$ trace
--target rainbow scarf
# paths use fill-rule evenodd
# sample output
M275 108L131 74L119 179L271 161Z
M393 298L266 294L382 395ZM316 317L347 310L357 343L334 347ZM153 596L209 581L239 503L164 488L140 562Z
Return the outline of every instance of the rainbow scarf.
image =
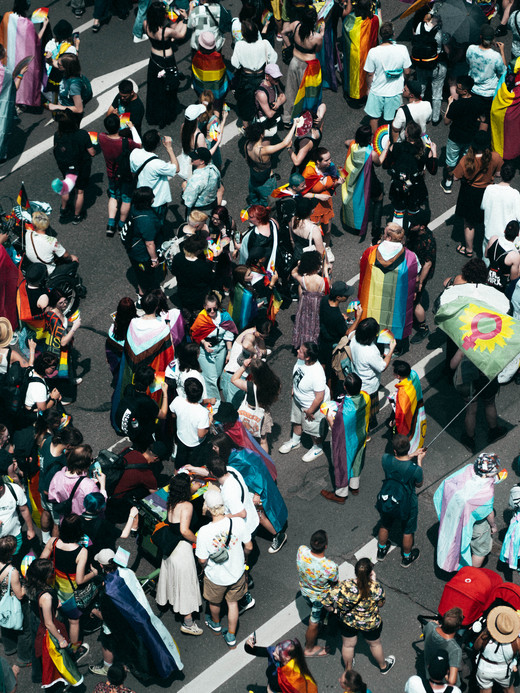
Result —
M209 90L214 94L215 100L222 100L225 96L229 87L229 82L224 61L220 52L214 51L209 54L198 50L193 57L192 62L193 88L195 92L199 95L205 90Z
M83 682L83 678L68 649L61 649L58 642L54 636L46 629L43 640L42 675L42 688L47 688L59 681L74 687L81 685Z
M296 96L291 116L293 119L299 117L304 111L309 110L315 113L322 101L322 77L321 68L319 60L315 59L306 63L306 68Z
M226 330L235 334L238 334L237 328L230 315L227 311L221 311L221 321L217 325L204 309L200 312L195 320L191 329L192 339L199 344L216 330Z
M351 13L346 18L343 24L344 67L343 76L344 91L347 96L353 99L361 99L367 95L366 73L364 67L369 50L378 45L379 18L375 16L370 19L363 19Z
M395 401L396 405L395 414L395 426L396 432L407 436L410 442L410 455L423 446L427 428L427 423L420 380L418 375L413 369L409 378L404 379L396 384L397 391Z
M42 72L42 54L41 43L34 25L31 20L20 16L12 12L5 12L0 27L0 43L6 48L7 58L5 64L8 71L14 75L15 68L22 59L28 56L33 56L33 58L16 94L16 103L34 107L39 107L41 103Z
M440 521L437 548L437 563L439 567L447 572L453 572L463 566L471 565L471 550L470 545L474 525L476 521L484 520L493 510L494 491L494 479L480 477L475 474L472 462L444 480L436 491L433 499L436 512Z
M370 188L372 172L372 156L373 146L361 147L356 143L351 142L345 162L345 168L347 175L345 182L341 185L342 207L342 223L359 231L361 236L366 235L370 205Z
M258 309L257 304L252 292L240 284L236 284L234 288L234 294L229 306L229 313L240 332L246 328L256 316Z
M339 406L332 428L332 455L336 488L342 488L347 487L351 478L359 476L362 468L366 443L367 432L370 415L370 397L362 390L359 395L352 397L345 397Z
M377 244L366 249L362 256L360 263L360 275L358 297L363 308L362 318L373 317L379 322L381 328L389 328L397 340L411 335L413 316L413 302L418 271L417 259L414 253L404 248L398 255L388 262L382 259Z
M520 139L518 135L520 131L520 57L515 62L500 79L492 104L490 117L491 121L492 149L505 159L513 159L520 156Z

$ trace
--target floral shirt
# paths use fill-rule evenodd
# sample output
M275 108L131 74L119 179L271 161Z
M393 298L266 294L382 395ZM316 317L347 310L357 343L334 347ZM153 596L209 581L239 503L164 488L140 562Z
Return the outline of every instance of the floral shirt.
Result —
M338 565L334 562L324 557L317 557L312 554L309 547L303 545L299 547L297 555L297 566L299 574L299 582L302 595L314 601L321 601L328 593L332 583L338 582Z
M362 599L355 579L343 581L329 592L322 601L324 606L331 606L336 609L339 617L346 625L362 631L370 631L381 625L382 621L379 611L385 600L385 594L384 589L378 581L371 581L369 587L370 595L368 599Z

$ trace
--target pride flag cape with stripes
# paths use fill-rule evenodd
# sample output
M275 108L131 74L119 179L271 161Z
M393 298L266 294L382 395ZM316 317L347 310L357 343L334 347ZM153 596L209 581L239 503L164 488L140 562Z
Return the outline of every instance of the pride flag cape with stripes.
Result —
M370 396L362 390L359 395L352 397L345 397L339 406L332 428L332 455L336 488L342 488L347 487L351 478L360 475L363 460L370 414Z
M83 677L80 673L68 649L60 649L57 639L46 629L43 639L43 648L46 652L47 656L42 656L42 688L46 688L58 682L62 682L76 688L83 683Z
M318 693L318 687L312 678L307 674L301 672L295 659L290 659L285 665L278 667L277 672L278 682L281 693L299 693L305 691L305 693Z
M304 111L309 110L315 113L322 101L322 74L319 60L315 59L308 62L299 87L295 100L291 116L293 119L299 117Z
M20 16L12 12L6 12L0 24L0 42L6 50L7 56L6 67L16 78L16 69L22 59L32 57L29 67L22 80L16 95L16 103L38 108L41 104L41 89L43 72L41 43L34 26L31 20Z
M208 90L212 91L216 100L224 98L229 88L229 82L225 65L221 53L215 51L209 54L198 50L193 57L192 62L193 86L195 92L200 95L204 90Z
M360 99L367 95L366 73L364 67L369 50L378 45L379 17L375 16L370 19L363 19L351 13L346 18L343 24L344 62L344 71L343 76L344 90L348 97L355 99Z
M361 147L353 141L349 147L345 163L346 179L341 187L342 205L341 219L344 224L359 231L361 236L366 235L369 216L370 202L370 187L372 172L372 145Z
M417 257L414 253L404 248L392 260L384 261L378 246L374 245L366 249L362 256L360 263L360 275L358 297L363 308L362 318L372 317L379 323L381 328L389 328L396 339L403 339L411 334L413 317L413 302L418 271Z
M504 159L514 159L520 155L520 58L517 58L514 64L510 65L508 71L501 77L492 103L490 116L491 122L492 148Z
M396 394L395 424L396 432L407 436L410 442L410 454L423 447L427 428L427 424L422 391L420 380L417 373L413 369L409 378L405 378L396 384L397 393Z

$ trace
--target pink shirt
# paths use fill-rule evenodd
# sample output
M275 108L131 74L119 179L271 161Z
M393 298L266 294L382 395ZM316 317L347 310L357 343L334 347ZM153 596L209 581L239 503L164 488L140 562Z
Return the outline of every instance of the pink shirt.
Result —
M62 469L55 474L49 486L49 500L61 502L70 497L74 486L78 480L78 476L70 474L66 469ZM89 493L100 492L107 498L107 491L101 491L95 480L85 476L79 485L72 500L72 513L80 515L84 514L84 499Z

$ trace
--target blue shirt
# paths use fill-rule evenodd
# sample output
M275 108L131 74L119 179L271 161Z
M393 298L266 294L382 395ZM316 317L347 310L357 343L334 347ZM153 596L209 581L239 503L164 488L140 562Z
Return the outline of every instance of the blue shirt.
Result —
M483 49L479 46L475 45L470 45L467 50L466 59L469 66L469 75L473 78L475 83L471 93L484 97L493 97L497 86L499 77L502 75L506 68L499 53L492 49Z
M214 164L210 163L195 170L188 182L183 194L183 201L188 209L206 207L215 202L218 190L221 184L221 179L220 172Z
M169 179L177 174L177 169L175 165L156 158L149 162L142 170L138 177L137 183L137 187L142 187L146 186L152 188L155 198L152 207L159 207L172 201ZM134 149L130 155L130 167L133 174L142 166L144 162L156 155L143 149Z

